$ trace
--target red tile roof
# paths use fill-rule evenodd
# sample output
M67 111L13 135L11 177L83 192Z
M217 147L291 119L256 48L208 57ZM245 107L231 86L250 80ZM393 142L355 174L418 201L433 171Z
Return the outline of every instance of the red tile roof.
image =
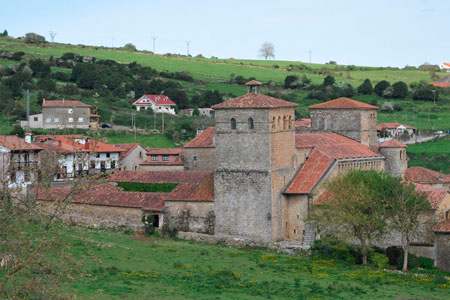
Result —
M269 108L290 107L294 107L298 106L297 104L265 95L263 94L250 93L212 106L213 109L222 109L245 108Z
M192 140L185 145L184 148L211 148L215 147L214 142L214 138L215 128L213 127L209 127Z
M425 168L421 167L411 167L406 170L405 175L405 179L412 182L417 183L426 183L430 184L437 183L450 183L450 175L445 174Z
M314 188L320 181L332 165L335 159L318 150L313 150L310 154L305 163L301 167L298 173L297 173L284 192L286 194L307 194L311 193Z
M297 120L294 122L295 126L295 128L307 127L311 127L311 119L309 118L302 118L304 119Z
M443 65L450 68L450 63L445 63L441 64Z
M69 199L71 203L106 206L124 207L131 208L140 208L145 210L160 211L164 208L164 198L168 195L161 193L133 192L124 192L118 187L107 184L99 184L85 187L74 191L72 186L57 187L53 187L49 189L36 189L32 191L35 193L38 200L51 201ZM71 192L73 197L67 198Z
M379 145L379 148L407 148L407 146L401 142L397 140L393 140L392 138L392 140L388 140Z
M103 143L104 142L90 140L89 142L88 142L84 145L85 147L85 149L89 149L90 152L104 153L111 152L125 152L126 150L116 147L114 145ZM89 145L86 146L86 144L87 144Z
M146 147L147 155L179 155L184 153L184 148L152 148Z
M147 94L143 96L144 97L158 105L176 105L176 103L175 103L166 96L164 95L149 95ZM142 98L142 97L136 101L132 104L135 105L149 105L149 102L144 102Z
M42 107L91 107L91 106L82 102L74 100L46 100L44 101L43 102Z
M246 86L253 86L257 85L258 86L262 85L262 83L258 81L254 80L252 80L250 81L245 83Z
M85 137L74 135L41 135L36 137L36 141L41 143L46 142L49 140L59 141L62 143L66 144L70 147L72 147L74 152L81 152L79 151L90 152L104 153L113 152L125 152L126 150L116 147L113 145L107 144L100 141L91 140L87 141L83 144L79 143L76 139L82 139ZM54 145L54 152L59 148ZM65 147L67 149L69 148Z
M296 133L296 148L314 148L319 150L328 156L339 159L348 158L380 157L378 153L373 152L370 148L354 140L335 133Z
M404 126L406 128L415 129L417 129L413 127L405 124L399 123L393 122L395 123L381 123L376 126L378 131L380 131L384 129L395 129L399 127L400 126Z
M125 158L135 149L140 145L137 143L131 143L129 144L113 144L113 146L123 150L125 151L120 154L120 159L124 159Z
M4 135L5 136L0 136L0 146L1 146L8 149L12 151L27 151L34 150L38 151L43 149L39 146L31 143L26 143L24 139L16 136L12 136L12 135L8 136Z
M445 220L447 221L442 222L437 225L433 227L433 231L435 232L444 233L450 233L450 220Z
M164 166L183 166L184 164L184 162L180 160L172 161L155 161L147 160L142 162L138 165L147 166L145 165Z
M166 197L165 201L214 201L214 173L210 173L202 182L198 183L194 183L180 184Z
M431 83L432 86L446 88L450 87L450 82L440 82L436 83Z
M361 102L348 98L342 97L330 101L310 106L309 105L309 109L378 109L378 107Z
M114 182L128 182L151 183L201 183L212 173L208 172L201 172L179 171L116 171L109 179L109 181Z
M436 209L440 203L445 197L450 192L445 188L434 188L421 185L416 185L416 186L415 190L425 195L430 203L431 207L431 208Z

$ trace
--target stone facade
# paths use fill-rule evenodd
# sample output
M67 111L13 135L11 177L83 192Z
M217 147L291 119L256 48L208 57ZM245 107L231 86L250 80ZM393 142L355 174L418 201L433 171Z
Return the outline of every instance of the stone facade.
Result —
M56 129L73 128L88 129L90 125L89 123L90 119L91 107L42 107L42 123L44 129Z
M164 211L164 223L172 227L178 228L179 231L190 232L196 232L210 234L214 234L214 230L215 218L213 208L213 202L202 202L198 201L194 202L182 201L166 201Z
M375 109L323 109L310 109L311 119L311 130L313 131L334 132L356 140L367 146L377 145L377 132L376 128L377 120L377 113Z
M144 161L146 160L146 151L142 146L138 145L124 157L120 156L120 170L139 170L139 164Z
M191 171L212 172L216 169L216 150L213 146L208 148L185 148L184 155L184 166L186 171Z
M435 249L436 257L435 261L437 267L443 269L447 271L450 271L450 233L441 233L435 232L434 236L435 240Z
M405 148L388 148L380 148L380 154L386 158L385 165L385 171L393 176L404 177L407 167L407 157Z

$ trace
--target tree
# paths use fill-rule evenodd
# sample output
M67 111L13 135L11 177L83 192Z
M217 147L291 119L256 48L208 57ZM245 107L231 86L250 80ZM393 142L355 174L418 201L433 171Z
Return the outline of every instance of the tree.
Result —
M397 82L392 85L393 89L393 92L392 97L395 98L403 99L407 97L408 95L408 86L402 81L398 81L400 82Z
M293 89L297 88L299 83L298 78L297 76L293 75L289 75L285 78L284 83L284 87L286 88Z
M23 138L25 136L25 132L23 128L19 125L15 125L9 134L12 135L19 136L17 137Z
M52 92L55 90L56 86L56 84L52 79L48 78L42 78L38 83L38 88L44 91L48 92Z
M259 50L259 53L262 58L263 56L266 61L268 57L275 58L275 51L274 46L272 43L266 42L265 43L264 42Z
M51 72L51 68L49 64L47 63L46 63L40 59L32 59L29 64L31 69L33 72L34 76L44 78L42 77L47 77L50 73Z
M335 82L335 78L333 76L329 75L325 77L323 82L323 86L332 86Z
M368 95L372 94L373 90L372 84L370 80L371 79L365 79L365 81L359 86L357 90L359 94L363 94Z
M383 205L382 184L387 178L384 174L373 171L366 171L352 170L345 174L339 176L325 185L326 191L326 199L323 204L313 206L311 218L326 230L333 231L338 235L342 235L347 238L356 238L360 243L363 264L367 264L367 258L370 242L376 238L380 237L385 231L386 225L383 213Z
M199 116L200 114L198 107L195 107L193 111L193 116Z
M383 96L383 94L384 90L390 86L390 83L388 81L384 80L382 80L375 85L374 90L375 94L376 94L381 97Z
M384 200L386 209L386 214L390 228L401 234L402 238L402 248L404 252L403 271L407 271L408 261L408 256L410 247L410 243L412 239L417 233L420 224L419 219L420 215L428 209L430 208L430 204L425 195L416 191L414 185L410 183L403 183L401 178L388 176L389 180L383 181L385 194Z
M126 43L128 44L125 44L123 48L130 51L137 51L137 50L135 45L131 43Z
M25 36L25 43L39 44L44 43L45 43L45 37L35 33L27 33Z
M8 35L8 31L5 29L1 35L0 33L0 36L7 37Z

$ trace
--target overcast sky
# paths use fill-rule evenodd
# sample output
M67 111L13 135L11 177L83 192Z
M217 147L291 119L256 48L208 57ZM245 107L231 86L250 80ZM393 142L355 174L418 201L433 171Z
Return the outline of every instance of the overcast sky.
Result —
M156 36L156 53L186 53L186 41L190 41L190 54L195 55L200 53L208 57L259 59L258 50L264 41L274 43L277 60L309 61L309 51L312 51L312 62L321 63L334 60L341 64L348 64L372 66L392 66L419 65L425 62L437 64L450 60L450 0L346 0L248 1L164 0L130 0L126 1L106 0L64 0L54 1L42 0L16 1L0 0L0 31L7 29L10 35L17 37L29 32L36 32L50 40L49 31L57 32L56 41L66 43L111 46L119 47L131 41L139 49L152 50L152 36Z

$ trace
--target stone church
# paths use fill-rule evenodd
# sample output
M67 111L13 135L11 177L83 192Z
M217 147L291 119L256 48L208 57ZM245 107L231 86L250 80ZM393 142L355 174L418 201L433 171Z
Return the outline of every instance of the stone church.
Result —
M294 124L295 110L297 104L258 93L259 81L248 82L249 93L214 106L216 127L206 130L185 146L185 166L187 171L205 171L214 172L214 195L215 233L217 237L240 238L268 243L284 240L303 240L307 238L314 239L308 231L312 230L305 221L310 207L323 191L323 183L330 178L351 169L373 169L378 171L385 170L396 176L403 176L407 168L406 146L399 142L387 142L380 145L376 144L377 107L346 98L341 98L311 106L312 126L304 131L296 132Z

